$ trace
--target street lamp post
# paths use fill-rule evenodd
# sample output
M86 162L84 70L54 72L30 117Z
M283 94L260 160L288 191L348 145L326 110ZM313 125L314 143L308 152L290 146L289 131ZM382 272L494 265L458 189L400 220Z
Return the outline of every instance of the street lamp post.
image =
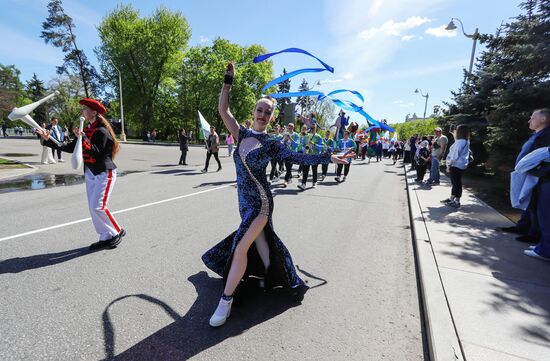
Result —
M120 137L122 141L126 141L126 136L124 126L123 102L122 91L122 86L121 73L112 60L113 59L109 59L110 62L117 71L119 76L119 85L120 103L121 123L121 132Z
M422 92L422 91L417 88L415 91L415 93L420 93L422 97L424 97L426 98L425 103L424 114L423 118L426 119L426 113L428 101L429 96L429 92L428 94L427 92L425 96Z
M447 24L446 30L451 31L456 29L457 27L454 22L454 20L456 20L460 23L464 36L473 39L473 43L470 61L468 73L469 76L472 76L472 71L474 59L477 40L479 39L480 33L478 32L478 28L476 28L474 33L472 34L467 34L465 33L463 24L461 20L457 18L451 18L451 20L448 25ZM465 76L464 83L466 83L466 78Z

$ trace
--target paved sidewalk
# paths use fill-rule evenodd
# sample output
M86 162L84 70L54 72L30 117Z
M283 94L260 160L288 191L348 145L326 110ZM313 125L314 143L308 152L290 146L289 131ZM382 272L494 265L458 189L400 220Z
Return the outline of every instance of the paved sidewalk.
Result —
M421 281L431 354L433 360L550 360L550 263L524 256L523 251L528 245L516 241L514 235L495 231L495 227L512 225L513 223L466 190L463 195L461 209L453 209L439 202L450 195L450 180L442 175L441 185L432 187L419 185L414 182L416 172L410 170L407 164L407 179L411 217Z

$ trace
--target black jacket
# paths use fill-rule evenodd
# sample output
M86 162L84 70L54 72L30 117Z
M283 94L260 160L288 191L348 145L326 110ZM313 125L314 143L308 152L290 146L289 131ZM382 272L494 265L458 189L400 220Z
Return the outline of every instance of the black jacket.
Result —
M85 134L82 138L82 148L84 167L89 169L95 176L109 169L117 169L112 159L112 151L114 142L108 130L97 121L91 126L89 126L84 129ZM64 152L73 153L78 138L75 138L71 143L58 147L49 139L44 145L53 148L60 149Z

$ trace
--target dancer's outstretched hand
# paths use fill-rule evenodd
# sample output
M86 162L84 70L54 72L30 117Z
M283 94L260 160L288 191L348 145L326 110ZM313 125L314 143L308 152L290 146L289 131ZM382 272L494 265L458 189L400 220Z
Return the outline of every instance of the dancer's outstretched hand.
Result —
M331 155L331 160L333 163L340 164L347 164L348 162L348 161L345 155L344 156L340 156L336 155L332 154L334 155Z
M234 77L234 64L233 62L229 62L227 65L226 71L226 75L233 77Z

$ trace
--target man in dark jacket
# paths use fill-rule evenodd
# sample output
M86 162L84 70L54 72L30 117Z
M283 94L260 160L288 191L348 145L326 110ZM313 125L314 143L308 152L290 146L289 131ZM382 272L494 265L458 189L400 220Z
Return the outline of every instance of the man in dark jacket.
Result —
M528 208L531 229L529 233L534 234L537 238L538 244L524 251L525 255L545 260L550 261L550 163L542 161L539 165L528 171L529 174L538 177L539 180L532 194L531 201ZM536 149L544 147L550 147L550 108L542 108L534 111L529 121L529 126L534 132L524 144L518 157L518 161L525 156Z

